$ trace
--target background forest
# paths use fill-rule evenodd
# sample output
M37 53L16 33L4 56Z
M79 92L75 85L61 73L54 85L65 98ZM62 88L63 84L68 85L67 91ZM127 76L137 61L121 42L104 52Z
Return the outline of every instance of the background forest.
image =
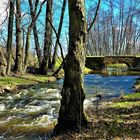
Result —
M68 26L69 28L68 8L66 0L52 1L41 0L31 1L33 0L4 1L4 0L0 2L0 35L1 53L3 53L3 62L6 66L6 72L9 76L12 67L12 71L16 71L19 73L25 73L28 66L31 66L39 68L38 73L43 74L47 74L48 70L54 70L55 65L57 60L60 60L59 64L67 53L68 43ZM139 55L140 47L140 30L139 15L140 1L138 0L130 1L132 0L109 0L107 1L102 1L94 25L90 31L88 35L87 42L87 55L99 56L118 55ZM95 14L99 3L100 2L96 1L86 0L86 11L87 25L90 25Z

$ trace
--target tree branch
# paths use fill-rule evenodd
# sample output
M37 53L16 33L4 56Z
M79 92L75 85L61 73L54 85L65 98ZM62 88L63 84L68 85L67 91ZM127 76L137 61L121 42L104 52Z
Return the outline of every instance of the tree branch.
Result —
M87 30L88 34L94 24L96 20L98 13L101 1L102 0L98 0L97 9L96 7L95 15L88 29Z
M47 18L47 19L51 26L55 34L60 48L61 54L63 61L65 60L63 53L63 50L61 44L59 40L59 37L56 30L50 20Z

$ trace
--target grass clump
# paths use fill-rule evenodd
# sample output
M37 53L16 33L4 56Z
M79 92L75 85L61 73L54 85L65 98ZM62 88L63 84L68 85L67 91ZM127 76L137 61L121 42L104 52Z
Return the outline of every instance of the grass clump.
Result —
M124 64L119 63L121 64L115 63L117 64L108 64L107 67L116 68L127 68L127 65L123 63Z
M93 73L93 70L90 69L86 67L84 69L84 74L88 74Z
M131 94L123 96L124 99L140 99L140 93L135 93Z
M131 101L133 102L129 101L124 101L126 102L121 102L115 103L112 105L111 106L111 107L116 108L130 108L136 106L140 106L140 101L134 101L136 102Z

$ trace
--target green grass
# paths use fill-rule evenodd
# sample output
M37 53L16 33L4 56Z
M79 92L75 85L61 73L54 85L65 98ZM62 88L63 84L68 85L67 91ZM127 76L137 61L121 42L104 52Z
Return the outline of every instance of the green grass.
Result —
M117 64L108 64L107 67L116 68L127 68L127 65L123 63L124 64L120 64L116 63Z
M26 74L20 77L0 77L0 89L4 89L8 87L9 90L9 88L12 89L16 89L17 86L24 85L30 85L38 83L45 83L49 81L54 81L55 79L54 77L46 76L38 75Z
M13 77L0 77L0 85L6 85L4 84L8 85L15 84L17 85L23 83L27 83L31 81L33 80L31 80L25 79Z
M131 94L123 96L123 98L128 99L140 99L140 93L134 93L132 94Z
M128 108L136 106L140 106L140 101L124 101L126 102L121 102L115 103L112 105L111 106L111 107L116 108Z
M93 72L94 71L86 67L84 69L84 74L88 74Z
M110 107L115 108L129 108L133 107L140 106L140 93L132 93L134 94L124 95L120 101L114 102L114 103L110 105Z
M62 62L62 58L56 60L55 69L58 69L60 65ZM61 60L61 61L60 62L60 60Z

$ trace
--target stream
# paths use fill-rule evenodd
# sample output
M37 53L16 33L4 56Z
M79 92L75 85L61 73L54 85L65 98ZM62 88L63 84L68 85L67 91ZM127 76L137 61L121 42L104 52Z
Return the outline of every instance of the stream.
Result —
M42 134L47 140L49 136L46 134L55 126L60 106L60 101L61 97L60 92L62 87L63 79L62 79L57 82L51 83L46 85L42 84L39 84L23 90L17 93L0 93L0 140L5 140L9 139L14 140L37 140L41 139ZM134 92L134 90L132 87L136 81L136 79L140 77L139 75L132 75L122 73L114 75L111 74L93 74L85 75L84 79L85 87L86 99L84 103L85 108L93 104L91 102L96 100L96 95L99 94L105 99L109 99L111 98L118 97L123 94L130 94Z

